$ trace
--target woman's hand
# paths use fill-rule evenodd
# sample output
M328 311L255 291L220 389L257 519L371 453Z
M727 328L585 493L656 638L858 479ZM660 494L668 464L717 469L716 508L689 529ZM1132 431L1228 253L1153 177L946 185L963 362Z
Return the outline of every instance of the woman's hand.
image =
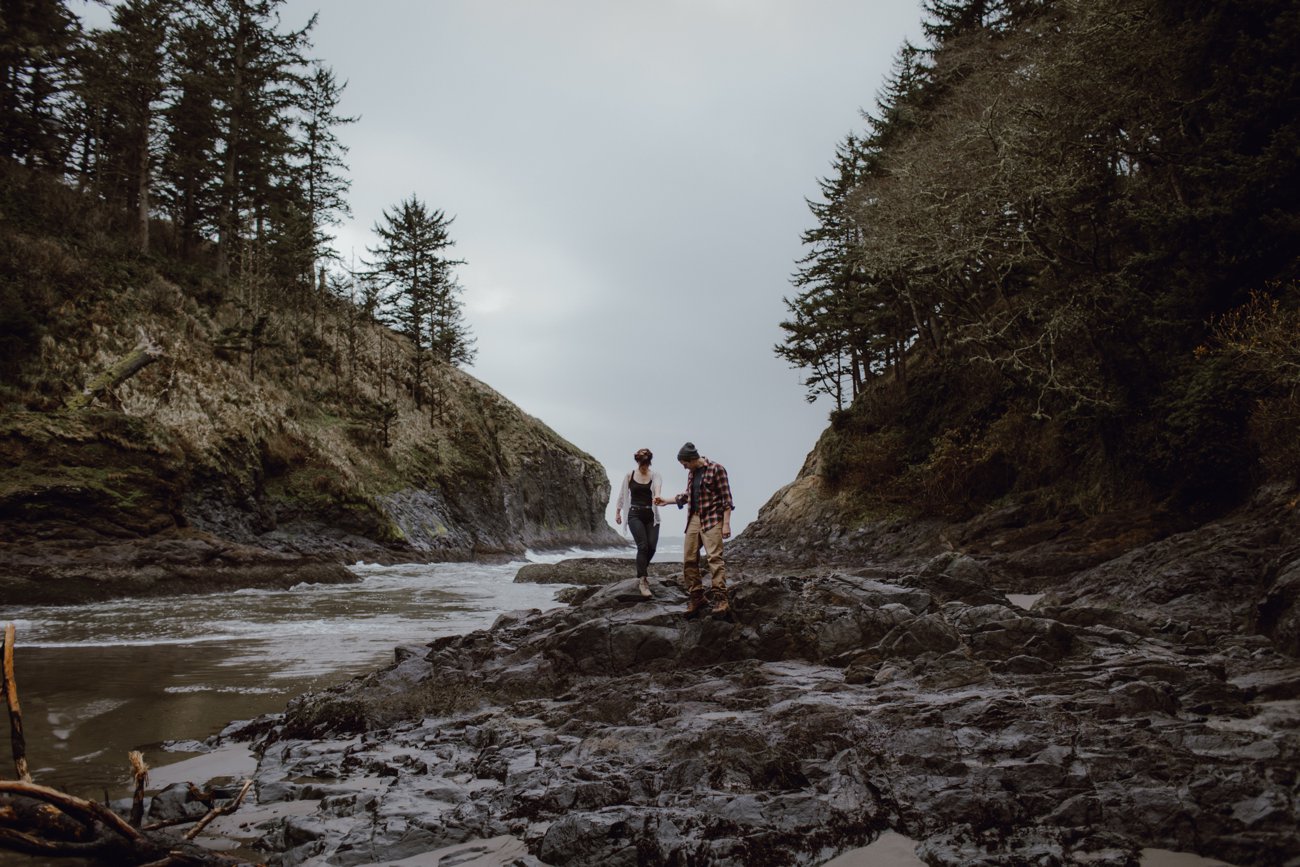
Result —
M621 509L616 509L615 519L615 523L621 525L622 522L621 517Z

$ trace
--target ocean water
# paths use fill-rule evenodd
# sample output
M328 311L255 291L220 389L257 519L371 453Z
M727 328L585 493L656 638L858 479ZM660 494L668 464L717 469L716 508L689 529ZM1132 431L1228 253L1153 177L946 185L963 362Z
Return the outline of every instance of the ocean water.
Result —
M503 611L556 608L555 594L563 585L514 584L513 577L525 562L553 562L575 556L628 556L626 549L535 554L508 564L455 563L384 566L361 564L352 567L362 581L352 585L300 585L288 590L245 590L227 594L110 601L82 606L0 606L0 625L16 624L15 674L23 715L28 761L35 781L88 797L121 796L129 791L128 751L141 749L151 767L185 758L184 744L218 733L228 722L282 710L290 698L309 690L323 688L390 663L397 645L420 646L438 637L488 627Z

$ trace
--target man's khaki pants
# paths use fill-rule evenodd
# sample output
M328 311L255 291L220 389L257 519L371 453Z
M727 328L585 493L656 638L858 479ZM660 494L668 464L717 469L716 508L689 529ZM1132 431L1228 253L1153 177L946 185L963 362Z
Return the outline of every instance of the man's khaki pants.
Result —
M714 593L726 593L725 563L723 557L723 545L722 524L717 524L705 531L701 531L699 517L693 514L689 520L685 535L684 548L684 569L683 580L689 593L693 594L703 590L699 559L699 548L703 545L711 578L711 586Z

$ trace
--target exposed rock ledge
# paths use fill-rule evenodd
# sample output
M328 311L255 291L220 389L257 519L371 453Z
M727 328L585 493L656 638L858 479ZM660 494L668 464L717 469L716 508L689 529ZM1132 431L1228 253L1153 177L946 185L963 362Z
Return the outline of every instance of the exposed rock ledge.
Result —
M360 580L350 569L335 561L282 553L236 544L194 531L177 531L146 538L75 544L60 540L46 544L39 542L8 546L0 560L0 599L11 605L72 605L117 598L214 593L250 588L287 588L304 583L331 584L354 583Z
M515 583L532 583L545 584L556 583L586 586L610 584L635 574L635 560L627 558L570 558L557 563L533 563L521 567L515 576ZM681 565L673 563L651 563L648 571L652 578L670 578L681 573Z
M672 580L656 580L654 600L642 601L631 578L595 589L572 608L502 615L491 629L399 651L396 665L341 688L300 698L283 716L241 728L261 738L258 789L262 803L301 802L289 815L260 828L274 864L386 864L471 840L514 837L528 849L514 864L818 864L891 828L919 841L918 854L930 865L1087 863L1130 867L1143 846L1201 853L1241 865L1283 865L1300 858L1295 780L1300 776L1300 663L1251 623L1259 584L1284 582L1300 561L1284 534L1263 538L1242 522L1227 522L1197 544L1154 544L1106 567L1080 573L1026 611L993 586L998 578L981 560L949 552L920 565L809 569L797 574L763 573L752 559L734 583L736 622L681 619L682 594Z

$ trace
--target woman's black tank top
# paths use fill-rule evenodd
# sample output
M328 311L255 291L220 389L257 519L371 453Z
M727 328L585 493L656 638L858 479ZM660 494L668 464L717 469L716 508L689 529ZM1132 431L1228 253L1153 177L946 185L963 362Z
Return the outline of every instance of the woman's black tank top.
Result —
M634 477L630 477L630 486L631 508L650 508L652 504L652 487L650 483L640 483Z

